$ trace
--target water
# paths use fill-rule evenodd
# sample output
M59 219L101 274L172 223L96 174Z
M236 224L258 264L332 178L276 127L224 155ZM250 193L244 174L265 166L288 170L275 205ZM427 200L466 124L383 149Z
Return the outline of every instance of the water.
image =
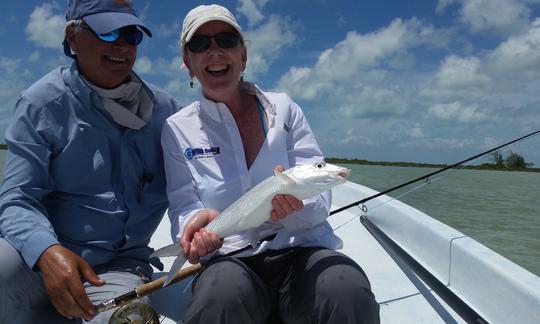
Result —
M430 184L403 196L400 200L453 227L473 238L528 270L540 276L540 173L488 171L464 170L450 170L435 176ZM350 180L381 191L434 171L435 169L424 168L354 165L347 165L352 171ZM419 183L388 194L394 197L409 190ZM0 165L3 171L6 151L0 149ZM0 172L0 180L4 173Z
M416 208L469 236L535 274L540 276L540 173L467 170L449 170L434 176L432 182L399 198L403 202ZM352 165L346 165L352 169L350 180L367 186L379 191L385 190L392 187L437 170L428 168ZM397 190L388 195L395 197L423 183L419 182L408 187Z

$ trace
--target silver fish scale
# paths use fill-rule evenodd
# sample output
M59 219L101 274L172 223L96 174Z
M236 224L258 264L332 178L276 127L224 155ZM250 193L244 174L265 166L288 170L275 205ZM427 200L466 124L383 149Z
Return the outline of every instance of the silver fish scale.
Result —
M240 199L231 205L226 209L215 219L205 227L208 231L215 232L221 239L229 235L258 226L268 219L270 210L264 215L249 215L258 207L265 202L265 200L270 199L288 186L281 181L276 177L272 176L261 182L251 189Z

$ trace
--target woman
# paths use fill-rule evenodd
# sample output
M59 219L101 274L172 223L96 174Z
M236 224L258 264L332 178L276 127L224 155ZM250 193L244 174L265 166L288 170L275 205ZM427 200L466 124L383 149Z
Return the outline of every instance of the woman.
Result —
M272 202L271 220L260 226L257 240L262 240L254 247L249 245L255 239L242 233L222 239L202 228L249 189L272 174L275 165L277 171L297 165L324 161L322 154L300 108L285 94L263 92L253 84L242 81L247 61L247 53L241 29L233 15L226 8L216 5L195 7L185 18L181 38L183 59L192 80L196 78L201 84L203 97L167 120L162 137L167 177L173 237L177 238L190 262L195 263L200 259L241 250L233 256L213 257L193 283L193 299L186 314L185 323L265 323L276 318L286 323L369 323L379 322L378 307L365 274L355 262L333 249L341 247L341 240L334 235L327 221L330 203L330 191L302 202L289 195L277 195Z

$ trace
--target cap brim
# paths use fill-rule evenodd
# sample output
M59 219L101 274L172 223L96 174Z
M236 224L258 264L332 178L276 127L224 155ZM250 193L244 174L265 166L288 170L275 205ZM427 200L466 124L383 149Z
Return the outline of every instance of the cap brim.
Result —
M107 33L120 28L134 25L139 27L150 37L152 37L152 33L140 19L132 14L115 12L104 12L86 16L82 18L95 32L100 33Z

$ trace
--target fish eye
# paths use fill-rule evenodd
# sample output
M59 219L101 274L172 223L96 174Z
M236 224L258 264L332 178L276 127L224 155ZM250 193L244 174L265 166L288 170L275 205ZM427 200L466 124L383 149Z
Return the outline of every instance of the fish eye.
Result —
M319 168L319 169L324 167L325 165L326 164L322 162L320 163L316 163L313 165L317 168Z

